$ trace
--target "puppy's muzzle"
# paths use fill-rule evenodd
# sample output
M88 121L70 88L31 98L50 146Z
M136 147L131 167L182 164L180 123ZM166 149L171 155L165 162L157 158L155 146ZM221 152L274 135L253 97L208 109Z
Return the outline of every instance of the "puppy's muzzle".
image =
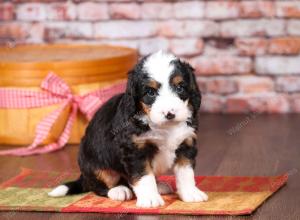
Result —
M165 116L166 119L171 120L175 118L175 114L170 112L168 112Z

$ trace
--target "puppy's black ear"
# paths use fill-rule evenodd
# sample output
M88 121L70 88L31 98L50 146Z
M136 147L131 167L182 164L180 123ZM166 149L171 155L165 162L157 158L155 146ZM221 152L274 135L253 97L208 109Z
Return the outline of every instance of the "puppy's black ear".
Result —
M140 83L141 79L140 77L143 71L143 67L144 63L149 56L149 55L140 59L134 68L134 69L129 72L128 75L127 87L125 93L124 98L126 110L130 117L137 113L138 109L139 101L138 91L139 87L138 84Z
M136 113L137 109L137 104L138 100L137 93L137 82L135 70L133 70L128 73L128 78L126 90L124 96L123 105L122 107L126 109L123 109L127 112L130 117L134 115Z
M190 98L190 101L194 109L194 114L198 114L197 113L200 107L201 103L201 93L198 87L198 86L194 72L195 72L194 68L189 64L185 62L183 62L183 64L187 73L188 73L189 79Z

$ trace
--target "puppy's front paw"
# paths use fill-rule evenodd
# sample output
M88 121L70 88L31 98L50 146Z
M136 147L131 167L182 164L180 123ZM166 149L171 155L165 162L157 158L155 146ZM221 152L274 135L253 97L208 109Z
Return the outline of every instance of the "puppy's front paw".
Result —
M147 208L162 206L164 205L164 201L160 195L161 194L156 193L154 194L150 194L138 197L137 199L137 203L136 204L138 207Z
M208 198L207 194L200 190L195 186L183 190L179 192L178 193L178 194L182 201L187 202L198 202L207 201L208 199Z

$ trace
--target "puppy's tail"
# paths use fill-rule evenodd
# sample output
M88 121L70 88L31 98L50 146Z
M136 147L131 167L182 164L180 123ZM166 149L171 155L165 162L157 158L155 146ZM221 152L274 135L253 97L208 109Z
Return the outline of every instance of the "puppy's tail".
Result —
M55 188L50 192L49 191L48 196L53 197L62 197L67 195L71 195L78 194L85 192L82 185L82 176L80 176L77 180L65 183L62 185L60 185Z

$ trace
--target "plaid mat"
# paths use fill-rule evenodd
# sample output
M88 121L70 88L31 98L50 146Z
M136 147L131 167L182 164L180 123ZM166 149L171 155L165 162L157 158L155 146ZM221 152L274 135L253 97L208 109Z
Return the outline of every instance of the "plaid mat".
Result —
M185 203L179 200L176 195L167 195L163 196L165 202L164 206L157 208L137 208L135 205L136 201L132 200L123 202L115 201L89 193L58 198L52 198L47 196L47 192L53 187L63 182L75 179L80 174L76 173L69 173L49 172L32 170L23 168L17 176L1 184L0 185L0 210L5 211L9 210L20 211L31 211L76 212L122 213L125 214L133 213L144 214L176 214L199 215L243 215L252 213L258 207L270 196L286 183L288 176L286 175L262 177L200 176L196 177L197 186L207 193L210 199L206 202L192 203ZM175 188L175 180L173 176L163 176L158 179Z

